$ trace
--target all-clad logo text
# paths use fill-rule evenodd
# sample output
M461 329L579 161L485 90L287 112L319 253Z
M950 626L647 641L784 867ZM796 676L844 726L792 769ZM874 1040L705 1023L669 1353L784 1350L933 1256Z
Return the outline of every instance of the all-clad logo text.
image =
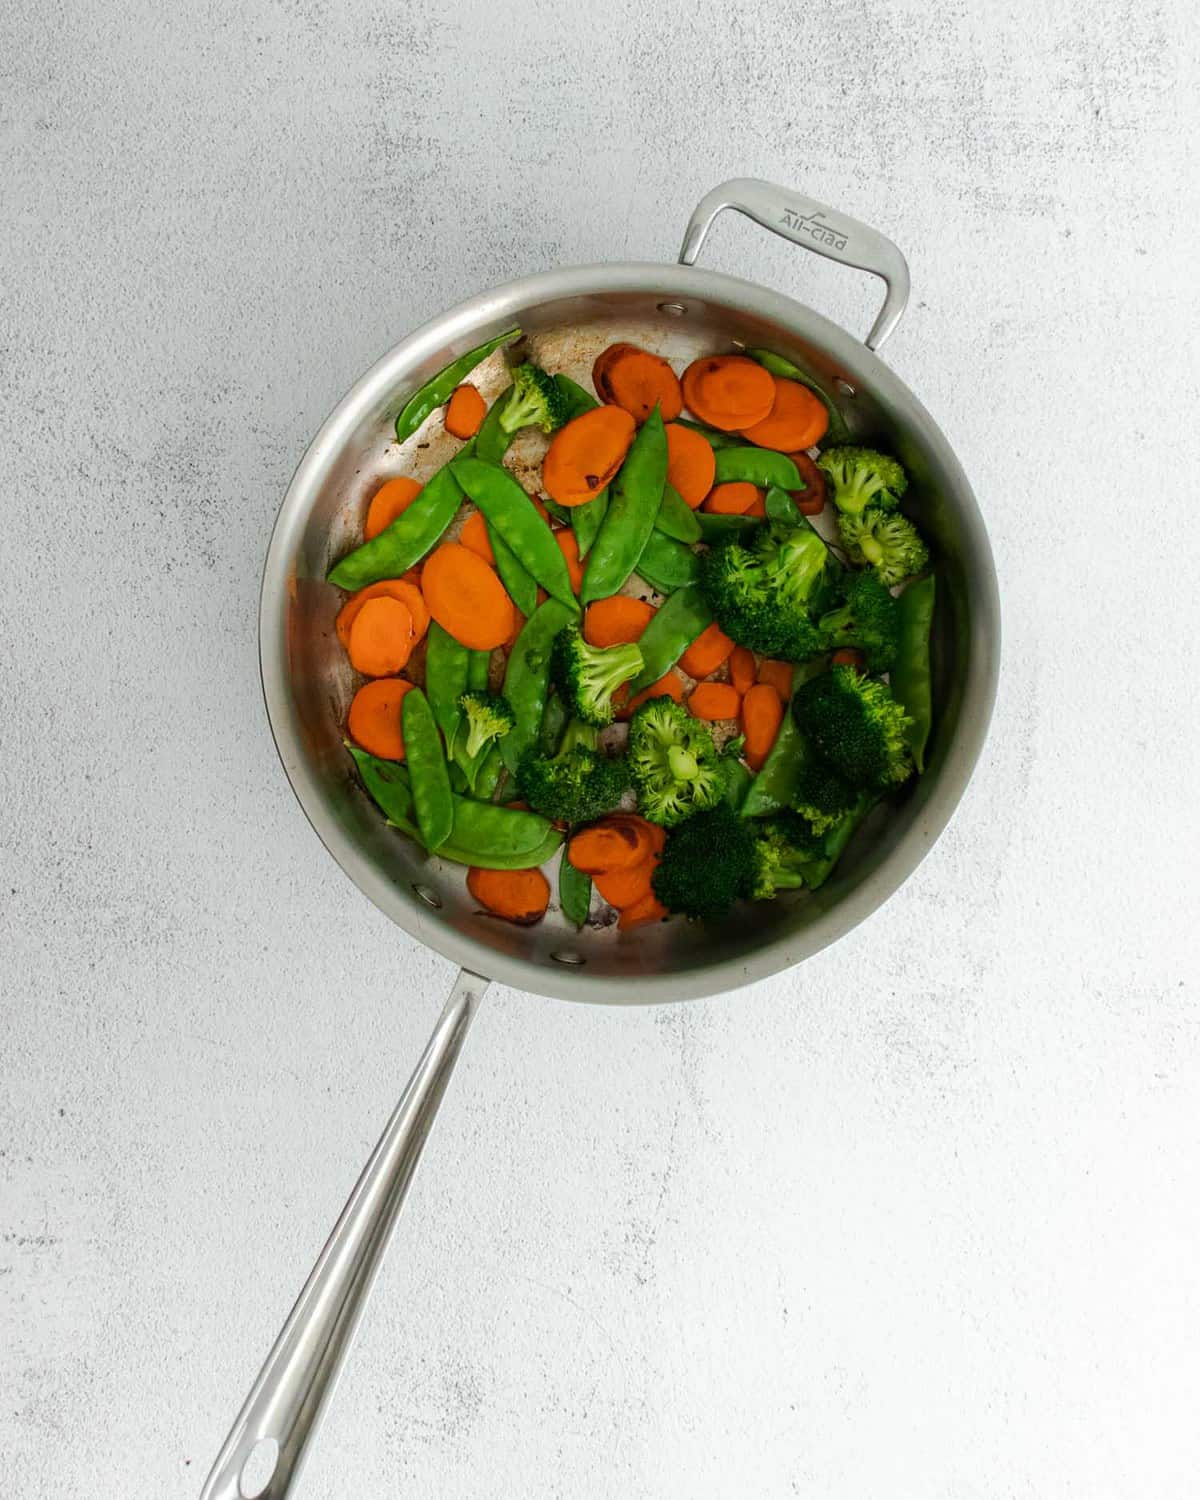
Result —
M844 250L847 245L847 236L834 228L820 211L807 216L791 209L785 208L779 222L786 228L807 235L815 241L839 250Z

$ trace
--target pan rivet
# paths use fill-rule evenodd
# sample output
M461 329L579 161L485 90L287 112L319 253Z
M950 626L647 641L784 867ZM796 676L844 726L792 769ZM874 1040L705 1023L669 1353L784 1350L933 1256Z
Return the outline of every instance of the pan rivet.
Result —
M686 305L675 302L663 302L658 304L659 311L670 316L677 317L685 315L687 311Z
M429 907L435 909L440 909L443 904L439 895L429 887L415 882L412 887L414 894Z
M550 956L554 961L567 966L584 966L587 960L581 955L572 951L560 950L551 952Z
M840 393L853 398L856 394L854 386L841 377L837 377L834 382L836 388Z

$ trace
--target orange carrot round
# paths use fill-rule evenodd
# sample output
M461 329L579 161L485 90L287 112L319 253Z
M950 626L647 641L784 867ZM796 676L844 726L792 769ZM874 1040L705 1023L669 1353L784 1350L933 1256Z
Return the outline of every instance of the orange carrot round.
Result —
M734 641L721 631L717 624L713 623L706 628L691 644L679 659L679 665L688 676L698 680L708 677L727 660L734 648Z
M686 406L701 422L722 431L739 431L763 421L770 413L775 397L775 381L768 371L751 359L737 355L706 356L689 365L682 378L682 390Z
M756 665L753 653L745 647L739 645L734 648L729 657L729 675L730 681L739 694L744 694L756 681Z
M581 830L570 840L567 856L571 864L582 872L595 875L629 868L645 861L652 852L650 841L632 821L614 820L597 823Z
M755 518L765 518L767 514L765 504L765 498L761 492L756 495L755 500L744 514L748 517Z
M479 555L490 567L495 565L494 553L485 518L481 512L473 508L463 525L459 538L460 543Z
M400 476L386 481L374 495L369 505L364 523L364 540L372 540L396 520L420 494L423 485L408 476Z
M594 602L587 607L584 618L583 633L586 641L597 648L637 642L656 612L654 607L645 601L625 595L614 595Z
M759 663L757 681L772 686L785 703L790 699L792 687L793 667L791 663L765 658Z
M444 426L446 431L461 439L473 437L478 431L486 414L486 404L476 387L470 384L462 384L455 388L447 405L444 418Z
M360 748L381 759L405 760L405 749L401 724L401 707L404 697L412 688L413 684L401 678L377 678L360 687L351 703L348 716L349 735Z
M822 439L828 427L828 413L824 405L811 390L794 380L773 377L775 384L774 400L768 416L758 423L741 428L741 435L757 446L787 453L812 447Z
M795 451L788 454L799 471L805 486L803 490L790 492L792 499L802 514L809 516L820 514L825 507L827 487L825 475L807 452Z
M618 718L623 720L628 719L642 703L659 696L668 696L678 703L682 702L684 694L684 684L676 672L672 669L654 683L634 696L626 702L622 702L621 695L627 692L627 685L622 685L613 699L619 705Z
M475 900L491 914L520 925L531 925L543 917L549 904L550 886L544 874L537 868L518 870L497 870L472 867L467 876L468 889Z
M657 897L651 889L646 895L620 911L617 924L619 930L624 931L653 922L664 920L669 914L668 910Z
M567 508L593 500L615 475L624 460L636 432L635 420L626 410L614 405L603 405L581 414L559 429L552 439L543 462L543 486L552 499Z
M668 450L668 481L692 509L698 508L713 485L715 474L715 453L708 441L700 434L689 428L672 423L666 426Z
M782 698L772 685L760 682L748 690L741 701L741 727L745 740L744 758L753 771L761 769L774 742L782 722L784 710Z
M365 601L351 624L348 653L352 666L364 675L372 677L387 677L399 672L406 665L415 643L412 615L406 604L386 596Z
M840 648L833 652L830 658L831 666L851 666L860 671L865 669L865 658L862 652L854 648Z
M609 904L619 909L629 906L639 901L652 891L651 881L657 862L656 855L626 869L598 872L592 875L593 883L603 899Z
M578 541L572 529L563 527L554 533L555 540L566 561L572 590L578 594L582 585L584 570L579 554Z
M592 381L597 394L602 402L610 402L612 398L607 385L607 371L612 362L626 352L639 352L636 346L627 342L618 342L606 347L596 358L592 367Z
M682 411L683 399L678 377L665 359L640 349L630 349L617 354L607 365L604 372L605 400L628 411L639 424L647 419L657 404L664 422L673 421Z
M710 491L702 506L704 511L711 514L743 515L751 513L757 503L762 497L757 487L747 481L728 481L717 485Z
M431 616L452 636L469 649L490 650L503 645L510 635L514 622L514 606L495 572L474 552L458 543L448 542L441 544L427 559L423 567L422 588Z
M732 720L737 718L742 697L731 684L724 682L701 682L693 690L688 700L689 711L696 718L708 721Z
M429 626L429 613L418 585L406 574L402 579L385 579L359 590L346 601L336 619L336 632L344 650L349 650L350 632L355 619L365 603L374 598L387 597L395 599L407 606L412 616L414 637L420 640Z

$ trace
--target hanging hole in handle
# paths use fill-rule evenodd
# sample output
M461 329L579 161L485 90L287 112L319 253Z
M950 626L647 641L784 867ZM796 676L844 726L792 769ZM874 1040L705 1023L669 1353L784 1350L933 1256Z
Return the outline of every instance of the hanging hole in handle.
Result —
M274 1474L279 1455L279 1446L275 1438L259 1439L247 1457L239 1473L238 1488L242 1500L254 1500L266 1489Z
M550 956L553 961L565 966L580 967L586 965L586 960L582 955L570 950L557 950L551 952Z
M835 378L834 385L839 393L851 398L856 397L856 388L849 382L840 376Z
M674 317L680 317L685 315L688 310L685 304L667 301L657 304L657 310L667 315Z
M442 908L443 903L439 895L428 886L418 883L413 883L412 888L415 895L426 905L432 909L438 910Z

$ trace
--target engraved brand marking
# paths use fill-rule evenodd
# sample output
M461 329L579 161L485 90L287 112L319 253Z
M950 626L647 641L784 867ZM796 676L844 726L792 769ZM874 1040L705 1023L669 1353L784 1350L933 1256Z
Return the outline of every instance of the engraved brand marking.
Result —
M839 250L845 250L848 240L847 235L836 230L831 224L827 222L823 213L819 211L810 216L806 216L794 210L785 208L779 222L787 228L807 235L815 241Z

